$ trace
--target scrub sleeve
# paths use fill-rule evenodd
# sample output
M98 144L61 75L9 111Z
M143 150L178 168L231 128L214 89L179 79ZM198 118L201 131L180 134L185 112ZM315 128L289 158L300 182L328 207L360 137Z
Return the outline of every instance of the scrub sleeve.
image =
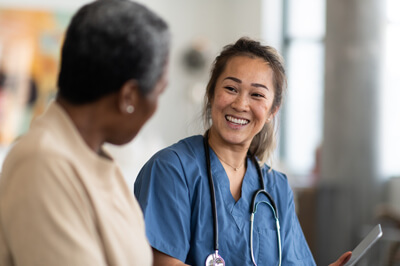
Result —
M137 180L134 192L140 203L144 214L146 226L146 232L150 245L161 252L185 262L190 246L190 232L191 210L188 190L182 164L175 152L160 151L157 155L152 158L147 164L151 164L151 167L144 167L138 175L144 177Z

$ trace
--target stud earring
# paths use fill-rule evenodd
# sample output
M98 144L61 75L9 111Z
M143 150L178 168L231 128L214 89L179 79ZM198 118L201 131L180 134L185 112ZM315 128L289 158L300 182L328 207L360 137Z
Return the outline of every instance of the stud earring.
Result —
M132 114L134 111L134 106L130 105L129 104L126 108L126 112L130 114Z

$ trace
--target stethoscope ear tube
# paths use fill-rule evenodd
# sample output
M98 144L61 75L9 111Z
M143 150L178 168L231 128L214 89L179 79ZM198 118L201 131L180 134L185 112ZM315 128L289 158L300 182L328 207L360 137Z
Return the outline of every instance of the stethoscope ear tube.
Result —
M253 251L253 230L254 216L257 209L257 205L260 203L265 203L270 206L273 212L276 223L279 253L279 266L281 265L282 258L281 243L280 232L280 228L278 216L278 211L275 203L273 199L269 193L265 190L265 186L262 173L261 168L255 157L256 156L251 156L253 161L256 166L257 171L260 181L262 189L256 191L252 198L251 206L250 229L250 242L251 258L255 266L256 264ZM208 266L210 262L212 266L216 263L220 265L225 265L225 263L221 256L218 253L219 248L218 221L214 184L211 171L210 156L208 138L209 130L205 134L203 141L205 153L207 170L208 179L210 191L211 202L213 218L214 242L214 249L215 253L210 254L206 259L206 265ZM256 198L260 193L265 195L268 198L269 202L261 201L256 204Z
M275 215L276 219L279 219L277 207L271 195L265 190L265 186L262 173L261 168L258 162L256 161L255 156L252 156L253 160L253 162L256 166L257 171L260 178L260 182L262 187L262 189L256 191L256 192L253 196L251 204L251 213L255 213L256 207L256 199L259 193L266 195L268 199L272 205L275 212Z
M219 238L218 231L218 219L216 206L216 202L214 186L211 170L210 163L209 147L208 140L208 136L209 132L208 130L205 134L205 138L203 140L204 147L206 160L207 168L208 179L210 191L211 201L214 204L210 204L212 205L213 220L214 240L214 250L217 251L219 250L219 244L218 246L219 241L218 236Z
M279 266L281 265L282 259L281 241L280 230L279 216L277 207L275 202L270 194L265 190L265 186L261 169L259 164L256 160L254 155L253 157L252 155L253 161L256 166L257 171L260 178L260 182L263 188L256 191L252 198L251 205L250 229L250 248L252 261L255 266L257 266L254 256L253 243L254 217L257 210L257 205L260 203L266 203L271 209L273 213L276 223L277 236L278 246ZM269 202L263 201L256 203L256 199L259 194L264 194L268 198Z
M250 244L251 258L254 265L257 266L256 262L255 262L253 246L253 238L254 222L255 214L257 210L257 206L262 203L264 203L268 205L271 209L273 213L275 219L276 225L277 234L278 248L279 263L278 265L280 266L282 261L281 239L280 232L280 224L279 222L277 209L275 203L272 199L272 198L269 194L269 193L262 189L260 189L254 194L251 205L252 207L250 219ZM255 202L257 197L260 193L266 195L270 201L271 202L264 201L260 201L256 203Z
M256 210L256 205L257 207L256 200L257 197L260 193L263 194L267 197L270 202L271 203L268 203L272 208L274 215L275 219L279 219L278 212L276 205L274 201L269 193L263 189L261 189L257 191L256 192L253 196L251 204L251 213L254 214L255 214Z

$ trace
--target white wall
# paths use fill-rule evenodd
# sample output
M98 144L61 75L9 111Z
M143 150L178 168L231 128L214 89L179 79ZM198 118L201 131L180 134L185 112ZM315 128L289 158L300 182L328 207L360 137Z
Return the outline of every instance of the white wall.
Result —
M215 56L223 46L234 41L244 35L254 38L261 39L267 35L269 30L273 32L266 39L274 45L278 43L279 38L276 29L280 27L278 23L275 27L271 27L272 21L280 21L280 16L276 17L278 5L271 5L271 0L139 0L164 18L169 23L173 37L170 64L169 86L166 91L161 97L158 110L151 120L147 123L135 140L124 147L110 147L111 151L122 168L130 185L132 185L138 171L142 165L155 151L180 139L195 133L203 133L200 116L201 102L209 72L209 66ZM91 2L83 0L0 0L0 7L8 7L44 9L48 10L63 9L75 12L81 5ZM187 71L182 64L182 55L190 44L200 39L207 44L209 63L203 72L194 74ZM271 22L270 27L261 27L263 21ZM270 14L266 19L262 19L262 11Z

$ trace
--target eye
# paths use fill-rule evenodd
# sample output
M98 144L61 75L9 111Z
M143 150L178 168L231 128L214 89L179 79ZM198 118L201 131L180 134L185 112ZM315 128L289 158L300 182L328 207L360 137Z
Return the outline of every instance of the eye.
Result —
M252 96L258 98L264 98L266 97L262 94L257 93L253 93Z
M225 86L224 88L229 91L232 92L236 92L236 89L234 87L230 86Z

